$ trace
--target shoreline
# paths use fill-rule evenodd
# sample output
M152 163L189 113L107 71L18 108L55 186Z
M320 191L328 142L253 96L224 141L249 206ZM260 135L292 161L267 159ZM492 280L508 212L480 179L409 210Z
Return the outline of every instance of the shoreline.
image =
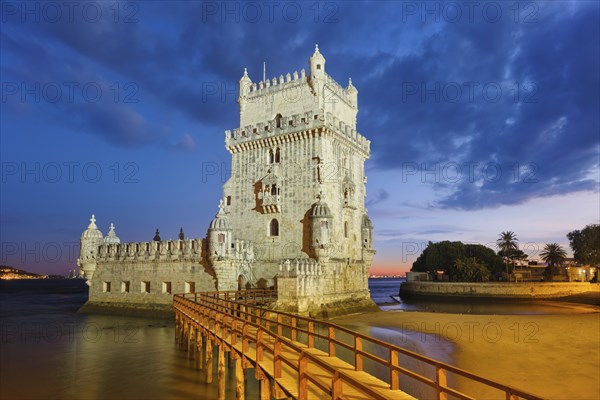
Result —
M422 299L427 298L441 300L449 298L485 299L503 300L551 299L583 295L600 296L600 284L596 283L582 282L521 282L517 283L511 282L448 282L426 281L408 281L400 284L399 291L399 296L404 299Z
M409 336L421 346L431 345L431 337L450 341L453 345L450 364L495 381L524 390L549 399L589 400L597 398L600 388L600 310L586 305L570 305L576 313L570 314L505 315L483 314L455 314L424 312L380 311L333 318L329 321L339 324L365 327L377 327L395 330L400 335ZM472 388L476 398L498 398L498 391L484 389L478 386ZM458 388L465 391L464 383Z

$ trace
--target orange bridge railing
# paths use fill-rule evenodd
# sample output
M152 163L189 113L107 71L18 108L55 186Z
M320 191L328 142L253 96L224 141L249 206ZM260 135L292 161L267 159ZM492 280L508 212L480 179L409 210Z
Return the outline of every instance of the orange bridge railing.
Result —
M246 290L183 294L173 296L176 316L175 338L184 349L195 356L198 369L204 369L206 383L213 383L213 345L218 346L217 370L219 399L225 399L225 352L235 361L236 399L244 399L244 372L245 368L255 368L255 376L260 382L260 399L293 397L301 400L310 398L401 399L414 399L402 390L407 381L419 382L430 388L438 399L474 399L473 394L462 393L456 386L472 387L474 383L497 390L497 394L509 400L524 399L536 400L541 398L521 390L488 379L467 371L333 323L272 310L268 306L276 300L276 292L272 290ZM411 370L405 365L415 365L415 361L421 367Z

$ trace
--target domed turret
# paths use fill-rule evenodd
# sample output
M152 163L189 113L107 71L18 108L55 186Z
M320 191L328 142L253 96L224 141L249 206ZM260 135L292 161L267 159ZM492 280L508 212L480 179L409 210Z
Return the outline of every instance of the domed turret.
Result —
M82 272L83 276L87 278L88 285L94 274L96 267L96 260L98 252L98 248L103 242L103 234L98 228L95 222L96 222L95 215L92 214L88 228L82 233L80 241L80 256L77 262L77 264Z
M319 194L319 201L314 205L310 215L311 225L311 246L318 260L325 260L329 258L330 246L330 239L331 237L330 232L333 216L327 204L321 199Z
M103 239L103 235L102 233L98 228L95 222L96 222L95 216L96 215L92 214L88 228L82 233L81 238L82 239Z
M227 257L231 248L232 238L231 226L227 215L224 210L223 200L221 200L219 204L219 210L215 217L211 222L208 231L208 255L209 259L213 260Z
M117 244L121 243L120 238L116 235L115 231L115 227L113 223L111 223L109 229L109 231L104 239L104 243L107 244Z
M366 208L364 214L363 214L361 226L362 246L365 249L372 250L372 246L373 224L368 216Z

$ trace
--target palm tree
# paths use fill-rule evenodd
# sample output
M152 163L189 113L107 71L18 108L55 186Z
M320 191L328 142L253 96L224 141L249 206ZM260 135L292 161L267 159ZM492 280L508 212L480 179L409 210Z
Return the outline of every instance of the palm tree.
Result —
M567 254L565 250L557 243L552 243L550 244L546 244L543 250L540 254L542 260L548 264L548 266L545 272L547 277L551 279L553 274L553 268L560 265L565 261Z
M501 233L499 238L496 242L498 248L500 249L499 253L505 258L507 279L508 279L508 262L512 254L518 250L518 240L514 232L510 231L506 231Z

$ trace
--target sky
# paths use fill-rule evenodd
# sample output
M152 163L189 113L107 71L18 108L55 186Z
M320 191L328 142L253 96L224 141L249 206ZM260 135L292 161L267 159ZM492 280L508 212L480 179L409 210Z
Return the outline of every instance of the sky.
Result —
M515 231L521 248L535 260L545 243L559 242L571 255L566 233L600 220L600 7L597 1L453 2L386 1L376 2L183 2L177 1L1 2L0 67L2 88L0 133L1 179L0 207L1 263L39 273L62 274L76 267L79 239L93 212L104 235L112 221L122 242L151 240L158 226L163 239L176 238L181 226L188 237L204 237L217 208L230 163L223 132L238 126L237 83L246 66L253 81L261 81L264 61L270 78L307 67L316 43L327 61L326 71L345 87L350 76L359 93L358 131L371 140L371 157L365 165L368 179L366 203L374 226L375 257L372 274L404 274L429 241L456 240L493 246L501 231Z

